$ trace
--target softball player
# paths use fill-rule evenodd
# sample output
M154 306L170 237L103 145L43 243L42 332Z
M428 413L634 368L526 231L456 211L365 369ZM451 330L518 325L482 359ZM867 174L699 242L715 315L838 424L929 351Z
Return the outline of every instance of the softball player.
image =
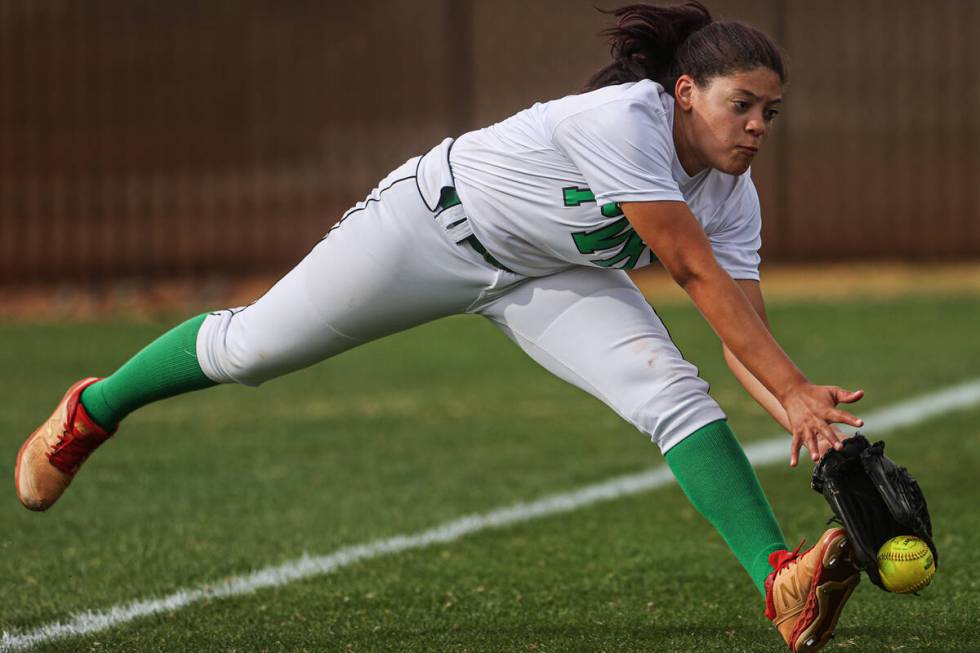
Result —
M17 494L28 509L45 510L62 494L89 453L113 434L124 415L152 401L221 383L257 385L382 336L455 313L484 315L541 366L598 398L654 441L695 507L717 528L766 600L766 612L793 651L814 651L828 641L859 576L847 557L844 531L832 528L807 553L789 552L760 484L706 384L677 349L660 319L623 271L659 260L689 295L724 342L727 361L746 388L793 436L790 465L796 465L801 445L816 459L843 437L831 423L862 424L836 405L858 400L862 393L811 384L776 344L767 327L759 284L760 208L748 168L766 138L781 101L784 72L778 48L762 33L742 24L715 22L699 3L670 7L635 5L619 9L612 37L614 61L594 76L583 93L535 105L498 124L448 140L399 166L343 217L293 270L252 305L200 315L159 337L107 379L86 378L71 387L51 417L23 445L16 461Z

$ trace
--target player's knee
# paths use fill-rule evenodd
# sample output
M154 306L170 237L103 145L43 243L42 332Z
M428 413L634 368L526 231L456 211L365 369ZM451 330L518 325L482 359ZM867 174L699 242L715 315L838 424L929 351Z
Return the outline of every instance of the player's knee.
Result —
M664 453L677 444L707 422L726 418L718 403L708 394L709 384L693 372L679 375L651 393L645 402L633 412L632 421L639 430L648 435L651 439Z
M205 320L198 334L197 351L199 362L203 372L212 380L219 383L236 383L249 386L257 386L275 375L269 373L269 361L246 335L235 317L240 308L212 312Z
M240 340L227 344L225 354L225 368L229 376L240 384L255 387L278 375L271 368L268 358L249 342Z

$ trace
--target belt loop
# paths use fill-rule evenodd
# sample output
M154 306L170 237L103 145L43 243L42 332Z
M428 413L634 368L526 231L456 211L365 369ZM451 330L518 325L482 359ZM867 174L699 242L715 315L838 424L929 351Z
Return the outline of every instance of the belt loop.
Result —
M506 272L512 273L514 272L502 264L491 254L473 233L466 216L461 206L461 201L455 188L451 186L446 186L441 190L440 197L435 215L437 219L444 211L459 206L458 219L449 221L446 225L446 218L439 221L444 224L452 239L460 245L466 244L483 257L486 262L495 267ZM454 217L447 214L447 218Z
M448 186L442 188L439 201L437 205L437 214L442 211L462 203L455 188Z

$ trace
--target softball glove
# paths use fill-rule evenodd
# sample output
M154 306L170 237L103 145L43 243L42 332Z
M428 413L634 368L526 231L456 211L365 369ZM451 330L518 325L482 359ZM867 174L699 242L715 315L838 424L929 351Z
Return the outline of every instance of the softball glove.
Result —
M879 441L872 445L863 435L857 434L845 440L842 451L829 450L815 468L810 486L826 498L835 514L831 521L838 521L845 529L852 547L853 562L867 573L872 582L885 589L878 571L877 552L884 543L893 537L913 535L925 541L931 550L937 567L939 558L932 536L932 526L925 498L918 484L905 468L898 466L884 454L884 442Z

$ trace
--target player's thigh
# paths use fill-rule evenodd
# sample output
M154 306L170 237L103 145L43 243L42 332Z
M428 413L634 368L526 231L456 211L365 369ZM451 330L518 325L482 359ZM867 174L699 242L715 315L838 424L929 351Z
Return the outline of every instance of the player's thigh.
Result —
M665 451L703 425L725 416L716 403L707 393L708 384L698 376L697 368L683 358L663 323L624 272L581 267L546 277L529 280L480 310L535 360L557 376L596 396L650 437Z
M253 385L309 365L368 341L453 313L464 311L494 277L485 266L474 265L459 246L450 242L419 197L411 166L403 166L387 177L367 199L356 206L297 265L257 301L247 307L218 311L206 318L198 338L198 357L205 372L212 380Z

